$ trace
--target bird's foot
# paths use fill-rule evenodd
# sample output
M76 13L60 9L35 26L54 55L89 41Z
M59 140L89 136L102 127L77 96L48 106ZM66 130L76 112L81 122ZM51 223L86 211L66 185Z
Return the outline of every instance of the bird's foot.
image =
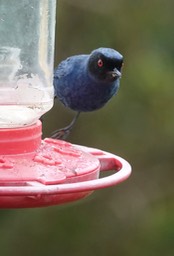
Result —
M65 139L69 136L71 129L67 129L67 127L63 128L57 130L52 133L51 138L56 139L63 140L67 140Z
M51 138L56 139L62 140L66 140L66 139L70 133L80 114L80 112L77 112L77 113L70 124L67 126L63 128L59 129L55 131L51 134Z

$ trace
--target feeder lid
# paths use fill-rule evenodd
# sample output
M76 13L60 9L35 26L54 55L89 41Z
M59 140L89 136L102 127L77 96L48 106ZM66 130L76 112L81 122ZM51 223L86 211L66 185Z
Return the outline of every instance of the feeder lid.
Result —
M100 164L97 158L90 154L86 152L81 151L71 144L67 142L58 140L46 139L41 142L41 145L36 152L22 154L12 155L0 155L0 184L14 184L18 185L29 181L36 181L46 185L63 183L72 180L76 179L76 181L83 175L99 170Z
M50 139L41 140L41 123L39 120L36 124L27 127L12 129L0 129L0 208L38 207L52 205L60 204L72 201L78 200L90 194L94 190L115 185L123 181L128 178L131 172L131 167L124 159L109 153L99 150L71 144L65 141ZM99 179L100 171L106 171L109 170L116 170L115 174Z

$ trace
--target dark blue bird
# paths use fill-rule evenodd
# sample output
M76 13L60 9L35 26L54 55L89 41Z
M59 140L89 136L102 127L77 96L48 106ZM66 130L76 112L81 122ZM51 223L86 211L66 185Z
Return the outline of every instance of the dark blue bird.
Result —
M65 138L69 133L78 117L80 112L84 112L93 111L101 108L110 100L112 96L116 94L119 88L120 81L121 75L121 71L123 64L123 57L120 53L113 49L109 48L98 48L90 53L89 55L78 55L70 57L60 63L55 70L54 75L54 80L55 96L67 107L77 112L77 114L71 123L71 124L64 128L58 130L53 133L52 138Z

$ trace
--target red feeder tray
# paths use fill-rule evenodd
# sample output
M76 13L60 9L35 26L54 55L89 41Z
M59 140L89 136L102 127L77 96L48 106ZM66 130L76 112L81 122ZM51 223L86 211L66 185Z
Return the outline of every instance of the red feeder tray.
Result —
M131 168L128 162L121 158L115 155L99 150L82 146L74 145L64 141L49 139L41 140L41 123L39 120L36 124L28 127L16 129L0 129L0 208L18 208L37 207L55 205L77 200L85 197L95 190L115 185L123 181L128 178L131 172ZM116 173L107 177L99 178L100 171L115 170Z

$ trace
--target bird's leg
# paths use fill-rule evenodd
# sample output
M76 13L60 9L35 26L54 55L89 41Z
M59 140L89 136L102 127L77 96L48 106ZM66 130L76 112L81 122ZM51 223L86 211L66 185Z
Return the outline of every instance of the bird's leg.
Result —
M57 130L52 133L51 138L56 139L65 140L67 138L75 124L80 114L80 112L77 112L77 113L69 125L63 128Z

